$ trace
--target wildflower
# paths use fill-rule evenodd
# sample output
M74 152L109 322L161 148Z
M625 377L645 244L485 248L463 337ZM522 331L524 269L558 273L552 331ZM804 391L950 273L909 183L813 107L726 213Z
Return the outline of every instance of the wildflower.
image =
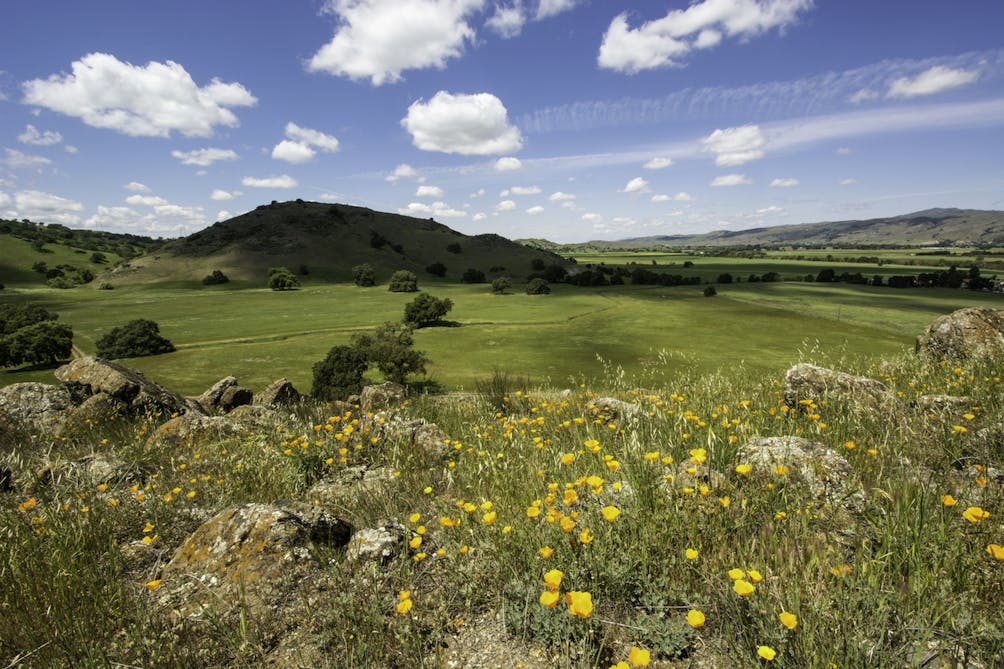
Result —
M96 487L99 492L103 492L107 490L108 486L104 483L97 485L97 487Z
M575 454L573 453L569 452L562 455L560 459L561 463L565 465L572 465L575 461Z
M774 516L775 520L780 521L784 520L787 516L786 512L782 511L778 511Z
M707 458L707 454L706 449L702 448L696 448L689 451L690 456L690 460L694 463L699 465L705 462Z
M547 588L557 591L563 579L563 571L556 569L552 569L544 574L543 580Z
M655 463L659 461L660 457L660 451L649 452L644 454L644 459L651 463Z
M989 544L986 548L986 552L993 557L996 561L1004 561L1004 547L996 544Z
M413 523L417 523L421 520L421 515L418 513L413 513L409 518L409 522Z
M953 425L952 428L956 433L961 434L965 434L969 431L966 427L959 425Z
M775 658L777 654L775 650L768 646L759 646L757 652L758 656L767 661L771 661Z
M747 575L752 583L756 584L762 582L763 577L758 571L754 569L755 570L748 570Z
M740 596L744 597L748 596L755 591L754 585L742 579L734 581L733 589Z
M735 472L744 477L749 476L752 470L752 466L748 464L743 463L736 466L735 468Z
M410 548L414 549L418 549L422 544L423 540L422 536L414 536L409 542Z
M146 535L142 537L141 542L145 545L149 545L153 544L156 538L156 536Z
M594 454L598 453L601 449L600 445L598 441L594 439L584 441L584 445L590 452Z
M631 669L629 664L625 661L622 660L613 665L611 665L610 669Z
M430 494L434 491L433 490L431 486L428 486L423 489L423 493L426 494Z
M941 502L944 506L949 507L953 507L958 503L951 494L946 494L941 497Z
M422 561L423 560L427 557L427 553L425 552L418 552L412 557L413 561L418 562Z
M491 525L496 521L497 513L494 511L489 511L483 515L482 519L482 523L487 525Z
M147 522L144 527L143 532L144 534L152 532L154 528L154 527L153 523Z
M962 514L966 520L972 523L977 523L990 517L990 513L979 507L968 507Z
M544 590L539 597L539 603L549 608L554 608L561 597L558 592L554 590Z
M589 528L584 528L580 533L579 540L582 544L587 545L593 541L594 537L591 532Z
M642 649L632 646L631 650L629 651L628 660L632 667L642 667L650 665L650 651L646 649Z
M617 507L608 505L601 509L601 513L604 519L609 522L612 523L617 519L621 512Z
M794 614L784 611L779 615L779 619L782 624L783 625L790 630L795 629L798 623L797 616Z
M846 450L854 450L856 446L855 442L850 440L849 440L843 443L843 445Z
M565 516L560 519L560 524L562 528L565 532L571 532L574 528L576 523L572 518Z
M549 546L544 546L540 548L538 552L542 559L549 559L554 553L553 549Z
M147 589L152 592L159 588L161 581L160 579L156 579L148 582L144 584Z
M691 560L697 560L699 556L699 550L691 548L687 548L685 551L685 555L686 559Z
M509 535L512 531L512 527L511 525L507 525L503 527L502 532L505 535Z
M729 496L724 496L718 498L719 505L723 508L727 508L731 505L731 500Z
M32 509L37 505L37 501L35 497L32 497L18 505L18 510L21 512L25 512Z
M784 465L776 465L774 468L774 473L778 476L786 476L789 472L789 468Z
M460 518L451 518L447 516L442 516L439 520L440 525L445 528L457 527L460 523Z
M532 505L526 508L526 516L531 519L536 518L540 515L541 509L539 505Z
M406 615L411 611L413 604L410 591L403 590L399 592L398 598L399 600L396 606L397 613L401 615Z
M849 564L845 563L834 567L831 570L832 575L836 577L841 578L851 573L852 572L852 568Z
M566 489L563 494L563 500L566 505L574 504L578 500L578 495L576 491L572 489Z
M686 621L692 628L697 629L701 627L705 624L706 618L704 614L700 610L691 609L686 616Z
M742 569L734 568L729 570L728 574L729 578L735 581L743 579L745 577L745 573Z
M593 609L593 605L591 597L591 593L580 591L571 591L566 594L566 600L569 606L569 613L574 616L584 619L589 617Z

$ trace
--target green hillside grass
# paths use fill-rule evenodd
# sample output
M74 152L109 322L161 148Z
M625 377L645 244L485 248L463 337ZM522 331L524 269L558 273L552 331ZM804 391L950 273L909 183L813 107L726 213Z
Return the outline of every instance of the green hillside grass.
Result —
M7 234L0 234L0 283L13 287L45 284L46 279L44 275L32 270L32 265L37 262L44 262L51 268L65 263L81 269L88 268L98 277L108 268L121 260L121 256L110 252L104 252L107 263L95 263L90 260L93 251L58 243L46 244L43 252L37 251L29 241Z

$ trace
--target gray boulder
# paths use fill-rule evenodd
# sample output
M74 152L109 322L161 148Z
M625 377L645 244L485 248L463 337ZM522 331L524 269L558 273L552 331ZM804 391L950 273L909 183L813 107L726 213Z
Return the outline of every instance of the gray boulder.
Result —
M93 395L104 393L120 402L133 414L149 412L166 417L176 413L205 413L195 401L189 400L156 383L149 381L138 371L94 357L77 358L56 370L55 375L61 381L75 403L80 404Z
M406 399L406 387L396 383L388 382L380 385L370 385L363 387L360 396L360 408L365 413L375 413L400 407Z
M351 536L346 552L346 559L350 562L368 561L385 564L403 551L407 529L398 523L388 523L388 524L373 528L367 528L357 531Z
M847 479L852 470L849 462L839 454L819 443L795 436L753 437L737 451L736 462L751 465L754 474L768 477L777 475L776 467L783 466L788 470L786 476L807 486L813 496L833 502L844 499L847 492Z
M30 382L8 385L0 389L0 423L14 430L35 434L49 434L57 432L66 418L66 412L71 406L71 397L69 392L62 387L39 383Z
M254 404L276 408L291 406L303 401L303 396L296 390L291 381L285 378L280 378L271 384L254 398Z
M886 408L896 403L896 396L882 383L869 377L857 376L805 363L801 363L790 368L786 374L783 389L785 403L795 408L801 400L810 400L817 403L825 398L873 409Z
M934 360L959 360L969 357L977 357L1004 354L1004 311L980 308L964 308L938 318L929 325L916 339L915 350L921 356Z

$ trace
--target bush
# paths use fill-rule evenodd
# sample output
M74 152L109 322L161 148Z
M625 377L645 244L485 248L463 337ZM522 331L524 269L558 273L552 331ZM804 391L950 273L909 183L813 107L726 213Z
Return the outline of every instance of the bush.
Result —
M214 269L211 274L202 279L202 285L217 285L229 282L229 278L219 269Z
M290 270L284 267L272 267L269 271L268 287L274 291L280 291L293 290L300 286L299 280L296 277Z
M424 374L427 358L424 353L412 349L413 343L412 328L406 324L387 322L371 333L353 335L352 340L356 348L364 355L366 360L375 364L386 379L398 383L403 384L409 374L415 373Z
M487 280L483 271L473 268L469 268L461 275L461 282L470 284L481 283L485 283Z
M365 263L352 267L353 278L355 285L361 287L371 287L375 285L375 275L374 268L369 263Z
M447 245L446 250L451 253L458 254L462 252L461 244L455 242Z
M0 305L0 335L12 334L22 328L44 321L53 321L58 319L58 315L48 311L40 306L32 304L17 305L11 304Z
M413 301L406 305L403 322L416 328L421 328L433 325L441 321L446 314L452 309L453 303L449 298L441 299L426 293L420 293Z
M733 278L731 274L727 273L722 273L716 278L716 283L723 284L730 284L733 282Z
M441 278L445 276L447 271L447 267L443 263L436 261L425 268L425 271L428 273Z
M356 347L345 345L337 345L330 349L325 359L314 364L313 371L312 396L323 401L343 400L350 395L358 393L361 389L363 376L368 366L368 361L364 352Z
M417 278L415 274L406 270L397 270L391 277L388 288L390 292L414 292L418 291Z
M708 285L710 286L705 287L702 294L706 297L712 297L717 295L717 291L714 286Z
M176 349L174 345L160 334L158 324L152 320L142 319L136 319L122 326L114 328L103 336L97 342L97 356L109 359L140 357L172 352Z
M535 278L528 282L526 289L526 294L531 295L538 295L549 294L551 291L549 284L546 280L539 278Z
M507 277L500 277L493 280L491 286L491 292L494 294L504 294L505 290L511 288L511 280Z
M0 366L7 367L22 365L26 363L35 364L55 364L58 360L69 358L72 351L72 329L68 326L52 320L45 320L25 326L6 336L0 338Z

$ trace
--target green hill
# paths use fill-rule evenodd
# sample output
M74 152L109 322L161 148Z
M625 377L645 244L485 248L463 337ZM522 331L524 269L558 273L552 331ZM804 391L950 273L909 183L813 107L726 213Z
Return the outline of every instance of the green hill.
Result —
M189 236L167 242L153 253L129 261L111 272L111 281L131 282L198 281L217 268L233 280L264 283L269 267L284 266L298 273L305 269L312 280L343 281L352 280L352 267L366 262L374 267L378 282L386 281L395 270L406 269L415 272L420 278L429 276L425 268L439 261L447 268L445 278L456 282L470 267L484 272L488 277L503 275L521 278L533 271L533 264L565 264L564 260L549 251L531 249L494 234L467 236L433 220L379 212L356 206L297 201L261 205L252 211L218 223Z

